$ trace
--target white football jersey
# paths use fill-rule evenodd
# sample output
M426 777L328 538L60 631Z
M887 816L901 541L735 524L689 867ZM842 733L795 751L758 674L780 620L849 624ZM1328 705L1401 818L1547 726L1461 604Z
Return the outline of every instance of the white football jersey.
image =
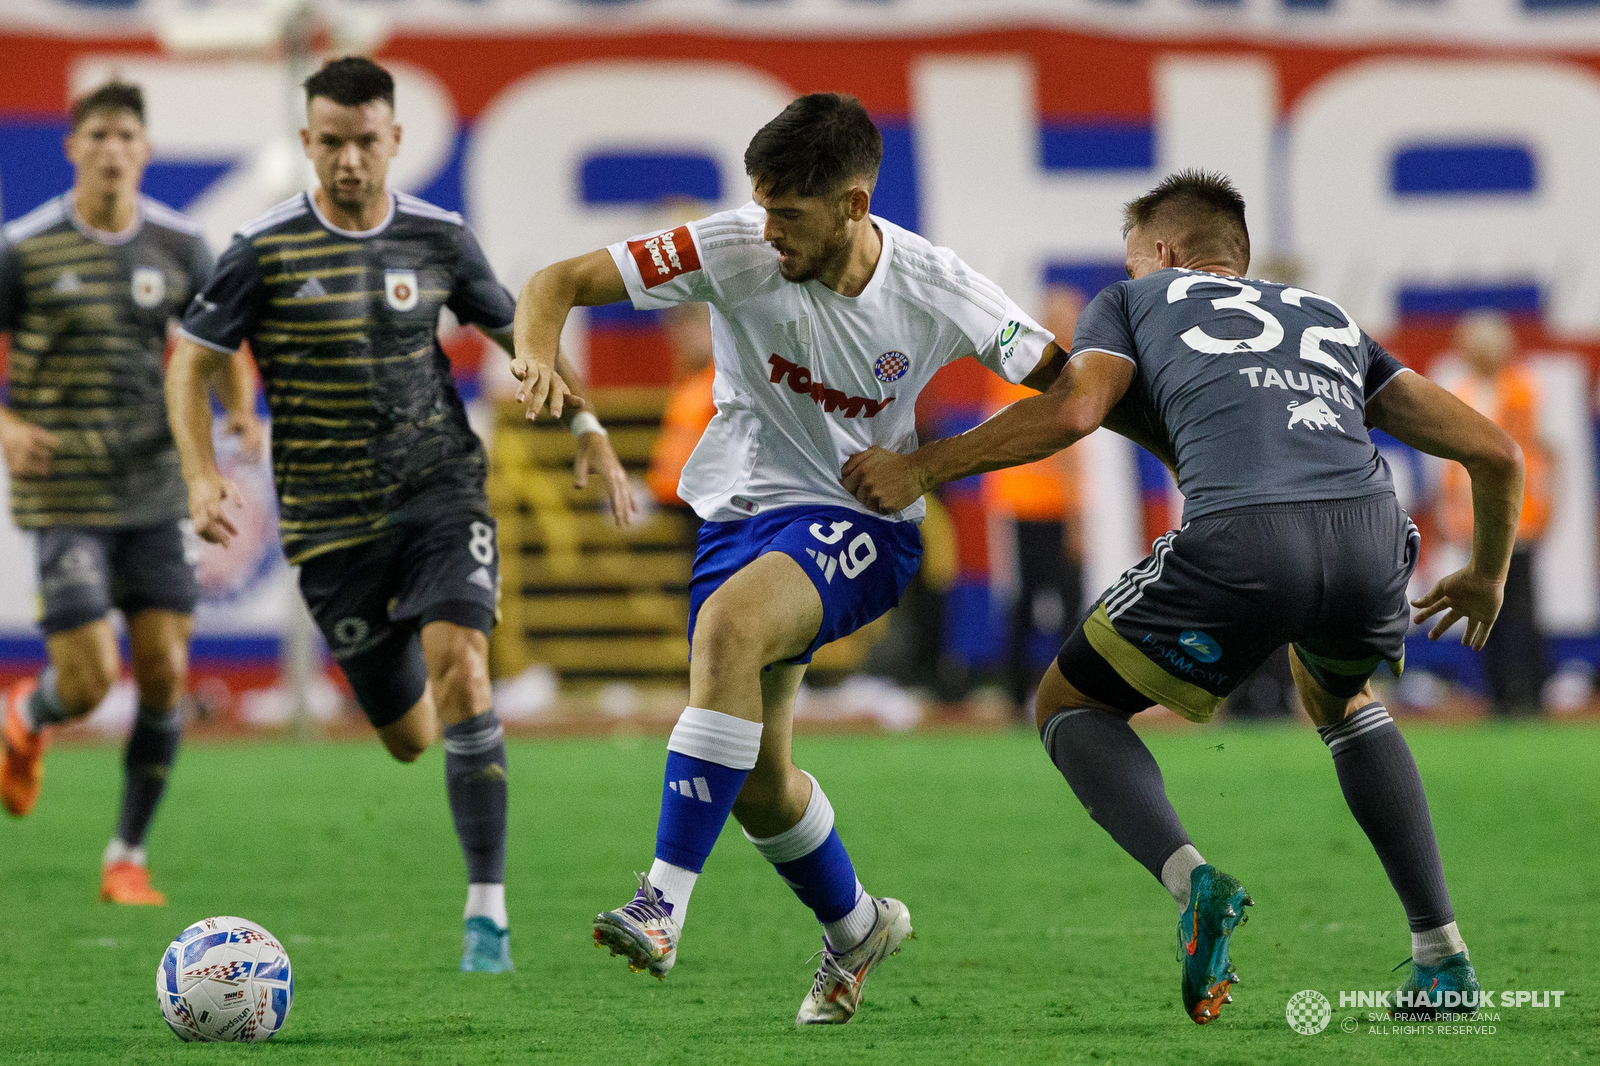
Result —
M656 309L690 301L711 304L716 414L683 470L678 495L704 519L724 522L791 505L838 505L871 514L842 486L841 470L848 457L873 445L904 453L916 449L915 401L935 371L968 354L1013 383L1031 373L1052 337L996 285L968 267L953 252L873 215L884 245L873 276L859 297L844 297L818 281L788 282L779 273L779 255L763 237L765 210L753 202L674 229L617 243L608 247L637 309ZM926 506L921 500L892 517L896 520L921 520Z

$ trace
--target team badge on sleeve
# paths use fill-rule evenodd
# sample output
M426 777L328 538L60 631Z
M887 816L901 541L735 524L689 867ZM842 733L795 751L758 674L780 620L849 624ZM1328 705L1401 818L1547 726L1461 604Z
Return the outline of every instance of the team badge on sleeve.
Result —
M417 305L419 296L416 271L405 269L386 269L385 274L385 296L387 304L394 310L403 312L413 310Z
M904 353L897 351L889 351L880 355L874 364L873 373L877 380L886 384L895 382L903 376L909 368L909 359Z
M157 267L135 267L132 273L132 299L137 306L148 310L158 307L165 299L165 277Z
M693 239L686 225L644 239L627 241L627 246L640 271L644 286L648 289L667 282L680 275L699 270L701 265Z

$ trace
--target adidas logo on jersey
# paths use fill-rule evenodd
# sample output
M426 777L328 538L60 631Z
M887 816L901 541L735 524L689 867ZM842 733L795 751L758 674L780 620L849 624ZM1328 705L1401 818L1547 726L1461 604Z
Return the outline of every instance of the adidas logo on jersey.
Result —
M317 276L311 276L294 292L294 299L307 299L326 296L327 292Z
M82 290L82 283L75 271L66 270L58 278L52 287L52 292L63 295L76 295Z
M669 781L666 786L672 791L686 798L697 799L702 802L711 803L712 799L706 778L698 776L692 779L692 787L690 780Z
M466 579L471 583L481 587L490 592L494 592L494 581L485 566L480 566Z
M822 381L813 381L809 369L787 360L775 353L768 357L772 368L770 382L776 385L787 381L788 387L797 395L808 395L828 413L841 410L845 418L863 417L873 418L894 400L893 396L877 400L864 397L847 397L843 392L827 387Z

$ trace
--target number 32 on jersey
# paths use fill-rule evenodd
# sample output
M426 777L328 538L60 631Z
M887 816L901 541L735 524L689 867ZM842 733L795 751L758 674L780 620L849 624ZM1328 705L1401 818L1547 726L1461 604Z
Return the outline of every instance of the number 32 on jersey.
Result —
M1260 304L1263 292L1242 279L1212 274L1188 274L1172 280L1167 291L1167 303L1176 303L1188 297L1191 288L1200 283L1215 284L1237 288L1237 294L1211 299L1213 309L1241 311L1262 322L1262 332L1255 337L1239 339L1213 337L1197 324L1180 336L1191 349L1206 354L1254 353L1275 350L1284 340L1285 330L1278 318ZM1352 348L1360 344L1361 332L1348 313L1333 300L1307 290L1292 287L1283 289L1278 295L1282 303L1295 308L1301 308L1305 300L1316 300L1334 309L1346 323L1343 327L1314 326L1306 327L1300 336L1299 359L1339 373L1358 389L1364 384L1359 367L1351 369L1320 348L1324 341Z

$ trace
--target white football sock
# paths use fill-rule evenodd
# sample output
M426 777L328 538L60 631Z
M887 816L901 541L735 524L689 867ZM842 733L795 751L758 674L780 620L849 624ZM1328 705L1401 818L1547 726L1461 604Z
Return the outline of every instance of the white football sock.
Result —
M685 919L689 900L699 875L695 872L666 862L658 858L654 860L648 875L651 884L672 908L672 915L681 928Z
M1206 862L1195 847L1191 844L1182 846L1170 856L1162 866L1161 880L1178 905L1180 911L1188 905L1191 887L1191 872L1197 867Z
M1446 957L1467 950L1456 923L1452 921L1446 925L1429 930L1411 933L1413 961L1420 966L1435 966Z
M146 865L146 852L142 846L132 847L114 836L108 844L102 856L102 868L121 862L128 862L141 867Z
M469 885L464 915L466 919L480 916L487 917L503 930L509 926L505 897L505 888L503 883L474 883Z
M837 954L850 950L861 943L872 930L876 921L877 911L874 899L865 892L859 881L857 881L857 901L853 910L838 921L823 923L824 933L829 947Z

